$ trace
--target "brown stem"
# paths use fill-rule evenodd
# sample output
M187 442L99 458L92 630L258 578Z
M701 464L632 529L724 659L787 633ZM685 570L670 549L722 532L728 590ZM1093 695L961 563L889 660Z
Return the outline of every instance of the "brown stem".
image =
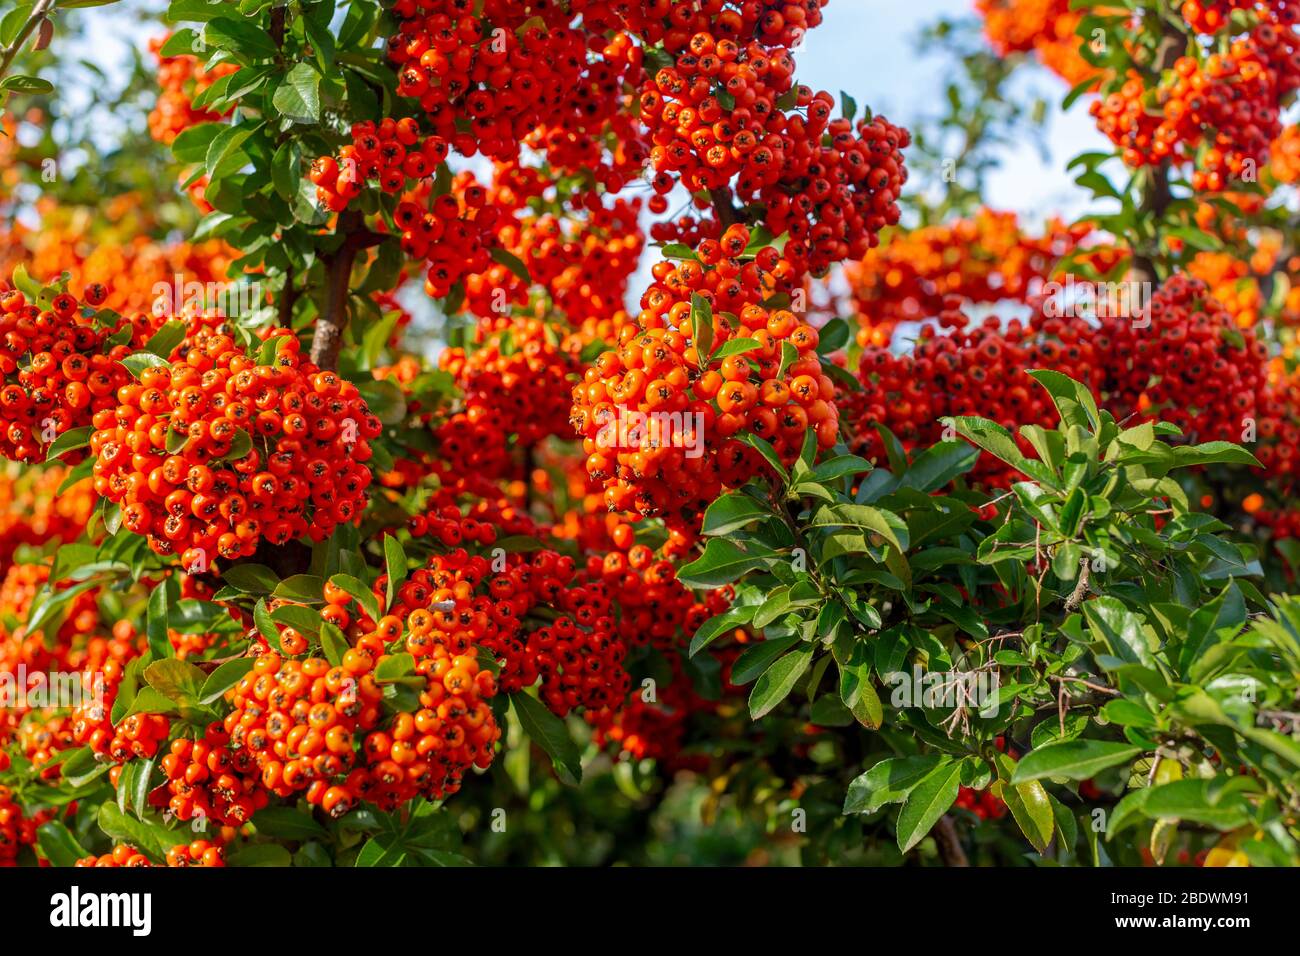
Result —
M38 0L16 37L8 47L4 48L0 61L0 79L6 75L14 60L32 34L46 19L55 6L57 0Z
M946 867L970 867L969 860L962 845L954 822L950 816L944 815L937 823L933 830L940 857Z
M363 214L352 209L339 214L336 233L343 236L343 241L335 253L323 257L326 267L327 282L325 307L315 326L310 353L311 361L321 369L336 369L344 331L348 320L348 302L352 269L359 251L381 243L385 237L366 228Z
M730 190L724 187L710 190L710 197L718 220L723 230L740 221L740 215L734 206Z

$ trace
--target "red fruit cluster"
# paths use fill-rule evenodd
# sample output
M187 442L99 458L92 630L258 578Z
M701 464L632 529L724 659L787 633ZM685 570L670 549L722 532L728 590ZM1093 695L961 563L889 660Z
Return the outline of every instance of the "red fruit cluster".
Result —
M258 787L258 774L251 755L246 751L229 749L230 735L220 722L213 722L206 729L202 739L177 738L159 763L166 779L165 794L160 794L158 802L166 799L166 811L182 821L213 821L224 826L239 826L247 822L256 811L268 803L268 794Z
M570 402L566 396L578 369L575 340L560 344L555 330L541 320L517 318L504 321L501 330L488 333L480 331L482 342L471 352L458 348L446 349L440 357L440 367L454 376L463 396L463 407L438 428L436 436L449 471L502 477L508 468L511 446L529 448L547 437L566 433Z
M321 541L339 524L359 522L371 479L369 442L382 431L354 385L332 372L322 372L301 354L298 340L286 329L271 334L278 347L271 364L257 364L226 335L214 334L175 364L144 369L138 381L117 389L117 404L94 414L95 491L121 506L123 526L148 538L151 549L160 554L182 553L185 566L205 569L218 557L229 559L252 554L262 539L278 545L306 534Z
M223 723L233 749L248 752L259 770L262 788L283 797L298 793L333 816L340 816L365 799L387 810L419 795L435 800L458 791L463 774L472 766L489 766L500 732L487 701L497 691L491 674L480 670L467 641L461 651L453 652L448 645L436 644L416 663L416 675L424 680L418 694L419 709L412 713L400 709L388 723L384 719L383 692L374 671L383 658L383 636L400 636L401 621L385 617L376 633L366 637L344 655L341 666L333 667L324 659L286 660L275 654L260 655L251 673L226 695L233 708Z
M209 68L193 55L162 56L162 46L170 39L170 35L149 40L149 50L158 60L157 80L160 88L157 101L148 118L149 133L154 139L169 146L178 135L194 125L220 120L224 114L204 109L195 109L192 101L219 79L237 71L239 67L233 63L220 63Z
M773 234L790 234L784 254L801 272L822 273L832 264L853 255L859 257L878 242L878 230L899 220L897 198L906 179L901 150L910 144L910 135L881 117L869 120L832 119L836 101L829 93L793 86L794 61L788 52L753 42L745 46L704 31L691 37L688 49L643 84L639 111L654 144L650 158L656 173L652 181L659 202L650 204L651 212L666 211L665 195L680 181L695 195L722 189L736 178L735 194L745 203L761 203Z
M410 633L405 649L420 660L432 647L449 640L483 647L494 655L500 667L500 687L510 693L532 686L541 677L540 697L560 717L580 707L589 714L620 705L628 690L628 677L622 667L627 645L617 637L607 590L602 584L584 582L572 559L545 548L526 554L501 554L492 560L457 549L449 554L433 556L426 568L412 574L412 581L420 590L402 597ZM554 619L524 619L537 608L554 609ZM452 601L453 609L439 610L433 605Z
M770 442L781 457L789 461L799 454L806 432L813 430L821 450L834 446L839 431L834 384L824 373L817 353L818 333L786 309L768 309L757 303L791 268L771 246L746 261L741 261L751 237L743 226L732 226L719 241L702 243L697 258L655 265L656 282L643 297L638 324L622 327L619 348L603 353L573 392L572 425L582 439L588 475L604 484L607 509L664 517L670 525L692 529L723 487L733 487L757 472L761 458L736 436L749 433ZM733 341L732 354L717 359L716 344L702 357L693 338L701 318L697 300L712 301L711 340L718 345Z
M394 194L402 192L408 179L421 180L431 175L448 156L448 142L440 136L422 136L416 121L410 117L397 120L386 118L377 124L372 121L358 122L351 127L352 143L343 147L337 160L328 156L320 157L313 162L309 177L316 186L318 202L332 211L341 211L370 181L376 181L384 192Z
M27 302L25 294L15 288L0 292L0 373L4 383L0 390L0 455L18 461L38 460L58 435L89 424L95 414L116 408L115 391L130 378L119 360L131 352L127 346L106 344L114 329L99 328L83 314L82 302L66 292L55 295L48 309ZM92 306L104 299L94 289L88 293L87 304Z
M26 816L21 805L16 801L13 791L4 786L0 786L0 867L12 867L17 865L16 858L24 846L35 846L38 827L54 817L55 811L49 809L43 810L30 817Z
M1264 410L1264 350L1251 331L1237 332L1232 316L1210 296L1204 282L1179 274L1166 281L1151 299L1148 310L1130 315L1103 314L1091 320L1045 316L1043 301L1026 324L1015 318L1004 326L993 316L971 329L955 295L938 318L940 326L956 330L950 335L937 334L934 326L925 326L913 354L901 355L877 346L864 350L859 369L866 393L850 396L845 406L859 427L854 445L869 456L883 457L883 445L871 422L882 422L908 447L928 445L943 438L942 416L978 415L997 421L1014 433L1023 424L1053 425L1057 418L1047 395L1024 371L1052 367L1089 386L1105 408L1129 423L1158 418L1175 423L1196 440L1241 440L1244 420L1258 420ZM982 456L974 476L994 486L1017 479L1016 473L989 456ZM1027 455L1032 448L1018 436Z
M959 808L967 810L974 814L981 820L997 820L1006 815L1008 808L1004 801L993 794L991 790L978 791L965 787L960 787L955 804Z
M844 267L860 322L859 345L889 346L895 327L901 322L917 322L940 314L946 296L954 295L971 304L992 304L1003 300L1026 301L1039 281L1052 275L1057 263L1071 253L1104 274L1111 272L1121 253L1112 246L1082 247L1093 231L1088 224L1070 225L1051 219L1039 235L1023 229L1016 214L981 208L971 217L897 233L887 242Z
M1154 89L1156 111L1149 108L1147 88L1139 75L1133 73L1119 89L1094 102L1090 108L1100 128L1123 152L1124 161L1131 166L1156 165L1165 161L1194 164L1191 183L1196 190L1223 191L1235 180L1255 181L1267 159L1269 145L1283 133L1279 110L1300 83L1300 40L1293 28L1299 16L1295 6L1277 5L1249 35L1233 40L1226 52L1213 53L1200 60L1192 56L1178 57L1169 76Z

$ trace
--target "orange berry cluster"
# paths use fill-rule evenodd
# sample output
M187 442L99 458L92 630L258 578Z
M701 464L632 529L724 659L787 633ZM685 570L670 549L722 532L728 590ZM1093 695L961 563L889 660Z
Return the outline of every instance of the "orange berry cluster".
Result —
M588 474L605 485L606 505L612 511L634 511L645 517L662 516L672 525L693 529L723 487L734 487L756 473L761 458L736 437L747 432L769 441L785 460L797 456L807 430L814 430L820 449L832 448L838 437L838 416L833 382L823 372L816 350L819 334L788 310L763 308L759 290L788 265L772 247L763 248L749 263L736 259L747 247L751 236L744 226L732 226L718 243L701 246L699 258L655 265L656 282L643 297L638 326L623 327L618 348L602 354L573 391L572 425L582 438ZM714 362L698 354L690 320L694 297L712 299L714 341L740 340L747 350ZM725 314L735 316L734 330Z
M383 691L373 672L383 658L384 637L400 638L401 621L387 616L376 631L347 652L338 668L315 656L293 661L272 653L259 656L252 672L226 695L233 708L223 723L233 749L247 752L258 768L262 787L280 797L298 793L333 816L340 816L365 799L387 810L418 795L437 800L458 790L466 769L489 766L500 731L487 701L495 694L495 682L490 672L481 672L462 633L432 647L416 664L416 675L424 681L418 692L419 708L413 713L399 710L384 728Z
M45 450L59 434L90 424L94 415L116 408L115 391L130 378L119 361L131 351L126 345L105 346L113 330L98 328L82 312L82 302L66 292L56 295L47 310L29 302L20 290L0 291L0 370L4 383L0 390L0 455L20 462L42 458ZM93 306L103 301L102 291L92 287L87 294L87 305Z
M224 826L238 826L247 822L257 810L267 805L269 798L267 792L259 787L259 776L251 752L229 749L230 735L220 722L207 725L202 739L176 738L159 763L166 780L164 796L167 811L181 821L213 821Z
M239 70L235 63L221 63L208 68L197 57L189 55L163 56L160 52L170 35L149 40L149 50L158 60L159 97L148 117L149 132L154 139L169 146L180 133L195 125L220 120L225 114L193 107L193 100L219 79Z
M1233 40L1227 52L1210 54L1202 60L1187 55L1177 58L1167 80L1160 81L1154 92L1156 111L1149 109L1147 88L1139 74L1133 73L1118 89L1093 102L1090 109L1102 131L1122 150L1125 163L1136 168L1168 161L1193 164L1191 183L1199 191L1223 191L1235 180L1254 181L1266 162L1269 145L1283 133L1278 113L1284 101L1300 84L1300 39L1294 31L1298 7L1283 5L1268 10L1269 17L1247 35Z
M1120 419L1172 421L1198 440L1241 440L1243 419L1260 420L1268 404L1263 374L1266 352L1252 331L1234 332L1236 323L1200 280L1179 273L1166 281L1151 299L1147 315L1101 315L1090 319L1049 317L1040 308L1025 324L1015 318L1004 326L994 315L969 330L958 297L949 297L939 324L957 330L951 335L938 335L932 325L924 327L914 353L899 355L886 348L870 347L862 354L859 374L867 390L846 400L846 411L859 427L854 444L869 456L883 457L883 446L871 422L883 422L909 447L924 446L942 438L941 416L978 415L993 419L1014 432L1022 424L1052 425L1056 417L1046 393L1025 374L1025 368L1054 368L1091 387L1103 405ZM1016 480L1016 473L988 456L982 456L974 476L994 486ZM1206 383L1215 382L1214 401L1207 402Z
M168 850L166 856L166 866L171 867L201 866L206 867L225 867L224 852L221 846L212 844L205 840L197 840L187 844L180 844ZM78 860L73 866L80 867L150 867L155 866L144 853L127 844L115 844L108 853L99 856L91 855Z
M213 334L174 364L143 369L139 381L117 389L117 405L96 413L91 441L96 492L121 505L123 526L148 538L151 549L162 555L181 553L185 567L206 567L218 557L229 559L252 554L262 539L278 545L306 534L321 541L339 524L359 522L371 479L369 442L383 430L353 385L332 372L320 371L301 354L298 339L287 329L271 333L279 345L271 365L258 365L225 334Z
M609 206L591 189L548 202L545 196L552 184L542 171L513 164L498 164L488 200L502 210L495 235L498 245L525 264L529 282L502 263L493 262L487 269L466 277L466 308L482 318L496 318L511 306L527 306L531 287L537 284L546 290L552 306L573 322L613 318L623 306L629 277L637 270L645 241L639 222L641 200L615 199Z
M879 230L898 221L897 199L906 178L901 151L911 143L909 133L879 117L854 124L847 118L831 119L836 104L831 94L793 86L794 61L785 49L770 50L756 41L744 47L704 31L692 37L687 50L645 82L640 99L640 115L655 143L649 157L656 172L652 182L658 199L649 206L652 212L666 211L665 196L680 182L696 195L724 188L736 177L735 193L744 202L761 203L773 234L790 234L784 254L800 272L823 273L832 263L862 254L878 243ZM807 114L787 113L781 101L788 97Z
M506 556L505 566L498 571L488 559L458 548L447 555L434 555L425 568L411 576L423 593L407 596L417 600L396 610L405 615L411 632L405 650L420 659L450 635L470 645L475 643L492 653L500 665L499 683L508 694L532 686L541 677L540 697L560 717L579 707L590 713L619 706L628 690L628 677L622 667L627 645L616 636L609 597L603 584L584 583L573 560L548 549ZM557 616L543 624L525 617L535 608L552 608ZM447 601L455 602L454 610L437 610L432 605Z
M508 0L489 0L476 6L460 0L398 0L393 6L399 30L388 40L388 56L398 74L398 94L417 101L427 123L463 156L483 155L499 159L516 158L522 142L539 126L582 126L589 119L580 111L585 99L576 93L589 88L589 42L605 46L598 33L599 10L583 10L582 26L572 26L575 16L559 4L527 5ZM458 119L468 119L467 128L458 127Z
M386 118L377 124L372 121L358 122L351 127L352 143L343 147L337 160L328 156L320 157L313 162L309 177L316 186L318 202L332 211L340 211L359 194L368 182L377 180L384 193L395 194L402 191L408 179L420 180L432 174L447 157L449 150L448 142L440 136L422 136L415 119L409 117L399 120Z
M22 544L45 544L51 541L71 542L84 532L95 503L90 480L76 481L59 495L58 490L69 477L70 468L61 465L40 469L24 468L15 463L0 462L0 567L11 560L15 549Z
M531 447L549 436L566 434L569 405L567 394L578 369L575 342L562 349L554 330L540 319L506 319L501 330L483 334L481 343L471 352L458 348L444 350L440 357L440 367L454 376L463 394L463 407L439 427L436 434L441 454L450 470L500 477L507 471L511 447ZM506 438L516 436L513 445Z
M1069 254L1078 255L1104 273L1110 271L1121 253L1108 245L1082 250L1092 231L1088 224L1070 225L1051 219L1039 235L1022 228L1016 213L980 208L972 217L895 233L888 242L868 252L863 258L846 264L845 272L860 321L859 345L887 346L899 322L918 322L941 312L945 296L956 295L970 303L989 304L1005 299L1025 302L1037 283L1052 275L1056 263Z
M55 813L52 809L43 810L30 817L25 815L22 807L15 799L15 795L11 789L0 785L0 867L12 867L17 865L16 858L24 846L35 846L38 827L54 817Z
M1076 33L1084 12L1070 9L1070 0L976 0L976 10L984 19L985 33L997 54L1004 57L1013 53L1035 53L1044 66L1056 73L1073 87L1096 70L1078 53L1082 40Z

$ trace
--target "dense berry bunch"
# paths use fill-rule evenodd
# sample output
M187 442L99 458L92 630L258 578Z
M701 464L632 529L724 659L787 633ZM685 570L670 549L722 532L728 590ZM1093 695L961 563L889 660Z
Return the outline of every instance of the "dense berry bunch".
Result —
M482 334L483 340L474 350L448 349L440 356L440 366L454 376L463 396L463 409L452 415L437 431L438 444L450 470L502 477L508 465L510 446L506 436L515 435L515 445L529 448L550 435L566 434L569 409L568 393L579 366L572 340L567 348L558 343L555 330L538 319L506 319L501 330Z
M1082 39L1075 35L1084 12L1072 10L1069 0L976 0L977 11L983 16L985 32L998 55L1034 52L1045 66L1058 74L1073 87L1095 70L1078 52Z
M1102 272L1108 272L1121 253L1110 246L1083 247L1093 230L1086 224L1068 225L1056 220L1048 221L1040 235L1021 227L1016 214L981 208L971 217L897 233L886 243L845 268L861 326L858 337L860 345L887 346L898 323L922 321L941 312L945 296L955 295L972 304L989 304L1004 300L1024 301L1056 272L1056 264L1069 254L1081 256Z
M317 188L317 201L330 210L339 211L358 195L367 184L373 181L386 193L395 194L404 190L408 180L421 180L431 175L448 156L448 142L440 136L422 136L415 120L407 117L399 121L387 118L377 124L370 121L355 123L351 129L352 142L341 150L338 159L319 157L313 164L310 177Z
M76 481L59 491L69 479L71 469L60 465L39 469L22 468L15 463L0 462L0 568L11 560L15 549L21 544L42 544L55 540L69 542L82 535L95 503L89 480Z
M355 386L333 373L320 371L300 353L298 340L285 329L272 336L279 345L271 364L257 365L225 335L214 334L200 347L191 347L181 363L144 369L139 381L118 389L117 405L96 413L91 441L96 491L121 506L125 528L146 536L157 554L182 553L185 567L206 567L219 556L228 559L251 554L263 539L277 545L306 534L322 541L337 524L358 522L372 474L364 463L372 456L368 442L382 431Z
M1100 314L1078 317L1047 315L1044 301L1026 324L1015 318L1005 325L992 315L971 329L955 295L938 317L940 326L956 330L950 335L936 334L935 326L926 326L913 354L899 355L885 348L869 347L861 356L860 373L867 390L845 403L857 427L856 442L866 455L882 456L883 446L871 423L887 424L907 447L930 444L942 438L941 416L977 415L991 418L1014 432L1023 424L1051 425L1055 414L1045 393L1024 373L1027 368L1053 368L1089 386L1102 403L1120 420L1159 418L1173 422L1198 440L1240 440L1244 419L1257 420L1263 411L1265 350L1250 331L1238 332L1232 316L1210 296L1204 282L1179 274L1164 283L1146 308L1125 315L1099 308ZM975 473L981 479L997 486L1016 479L1014 471L983 455ZM1215 382L1212 397L1206 382Z
M220 63L208 68L194 55L163 56L161 50L169 39L169 35L149 40L149 50L158 60L157 78L160 89L158 99L148 118L149 133L159 142L170 145L180 133L200 123L217 121L223 117L222 113L194 107L193 100L219 79L238 71L238 65L231 63Z
M252 671L226 696L234 708L223 722L233 750L247 752L257 766L263 788L281 797L299 793L334 816L342 815L363 799L389 809L418 795L437 800L459 789L461 777L472 766L487 767L500 732L487 701L496 691L491 673L481 671L467 641L462 652L453 653L446 644L436 644L416 664L418 709L413 713L399 709L388 722L384 720L383 691L373 672L383 658L383 643L378 631L347 652L338 668L319 658L284 659L275 653L260 655ZM378 627L401 634L401 621L388 617Z
M1155 112L1149 108L1147 87L1139 74L1133 72L1118 89L1093 102L1090 108L1100 128L1121 150L1128 166L1157 165L1165 161L1193 164L1192 185L1198 190L1221 191L1237 180L1254 182L1267 158L1269 145L1283 133L1278 110L1300 81L1300 43L1292 27L1297 13L1288 7L1281 22L1264 22L1248 35L1232 41L1226 52L1213 53L1200 60L1190 55L1177 58L1170 74L1154 88Z
M112 329L99 328L83 314L82 303L66 292L55 295L48 309L28 302L20 290L0 291L0 372L4 383L0 390L0 454L13 460L28 461L38 458L59 435L91 423L94 415L110 411L116 406L115 391L130 379L119 361L131 351L124 345L108 345ZM93 306L103 301L103 296L95 289L88 291L87 305Z
M765 247L748 263L735 258L749 246L749 230L736 225L718 243L702 246L699 259L659 263L653 271L657 281L644 296L638 326L623 327L619 348L603 353L573 392L572 424L583 440L588 474L604 484L610 511L634 511L644 517L663 516L671 526L696 527L704 509L723 487L735 486L756 472L760 458L736 437L747 432L770 442L784 459L796 457L810 429L822 450L837 441L838 419L833 382L824 374L817 353L818 333L788 310L763 308L761 290L785 264L774 248ZM712 299L710 336L713 341L739 340L737 351L719 360L699 354L691 319L696 299ZM734 316L734 328L723 313Z
M695 195L722 189L735 177L735 192L742 202L763 204L773 234L790 234L784 255L802 271L823 272L834 262L863 254L878 242L879 230L898 221L897 198L907 177L900 151L911 143L909 134L881 117L853 124L849 119L831 119L836 104L831 94L793 86L794 63L787 50L771 50L756 42L744 46L704 31L692 37L688 49L646 81L640 97L640 114L652 137L653 188L662 198L680 182ZM663 212L667 205L662 201L650 210ZM807 114L785 112L794 107Z
M464 157L480 153L493 158L515 158L522 140L539 125L557 123L574 104L572 92L580 87L589 61L585 31L569 27L569 16L560 4L539 5L535 14L526 5L505 0L488 0L477 13L460 0L399 0L394 6L399 31L388 39L388 56L398 74L398 94L417 100L429 125ZM468 119L467 129L457 128L459 118Z
M457 549L449 554L433 556L426 568L412 576L412 590L402 597L410 633L405 648L419 660L444 642L456 646L476 644L488 650L498 662L500 687L510 693L532 686L541 677L540 696L550 709L561 716L580 707L589 714L620 705L628 689L628 677L621 667L627 646L616 636L609 598L605 586L584 581L571 558L546 549L524 554L507 554L492 560ZM537 608L552 608L555 614L547 618L527 617ZM446 601L455 605L450 610L433 607Z

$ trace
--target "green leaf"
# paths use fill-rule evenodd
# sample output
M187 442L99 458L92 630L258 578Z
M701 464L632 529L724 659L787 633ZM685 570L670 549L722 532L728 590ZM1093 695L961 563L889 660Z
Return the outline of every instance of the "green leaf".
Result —
M906 853L924 838L957 798L962 766L960 762L939 764L910 791L899 815L896 827L897 843L901 852Z
M1089 779L1101 771L1131 760L1142 752L1142 748L1125 743L1083 739L1075 739L1037 748L1024 756L1016 767L1011 778L1011 783L1020 784L1044 778L1062 778L1074 780Z
M269 594L280 584L279 579L271 569L263 565L250 563L233 565L222 573L223 580L229 585L244 593L253 594Z
M397 592L407 575L407 558L403 547L396 537L389 535L384 538L384 549L387 579L386 590L386 608L391 608L394 603Z
M173 656L173 649L168 635L169 619L169 588L165 582L164 584L154 588L150 595L147 606L146 633L150 649L156 659Z
M71 429L57 436L47 450L46 460L51 461L70 451L88 446L95 429L91 426L86 426L79 428Z
M156 367L167 367L169 362L149 352L137 352L122 358L122 365L137 379L145 369Z
M581 755L564 722L553 714L542 702L521 691L510 695L510 700L524 733L550 756L561 780L575 786L582 778Z
M298 574L285 579L278 584L272 593L273 597L302 604L319 604L324 603L323 592L323 580L316 576L305 574Z
M524 262L516 256L500 246L494 246L490 252L492 260L502 265L515 276L528 285L532 285L533 281L529 271Z
M972 469L978 460L979 450L966 443L953 441L939 443L918 454L901 478L900 486L928 493L938 490Z
M909 535L907 525L899 516L891 512L865 505L851 504L822 505L813 515L812 526L820 528L835 527L877 533L901 552L905 552L909 546Z
M318 123L321 115L320 74L312 64L305 62L300 62L289 71L272 97L272 104L285 117L300 123Z
M144 350L165 360L169 358L170 354L184 339L186 332L186 323L180 320L170 320L149 339Z
M56 821L50 821L41 825L37 830L37 844L42 854L56 867L72 867L79 860L90 855L79 843L63 823Z
M189 841L190 834L188 830L168 830L151 822L138 820L125 814L113 801L107 801L100 806L97 821L100 829L115 842L131 844L153 858L155 862L162 862L169 848Z
M309 814L291 807L268 806L255 814L252 821L258 833L277 838L291 840L328 839L328 832Z
M377 598L372 590L356 577L345 574L336 574L330 578L330 583L334 586L343 590L356 599L365 613L374 621L378 621L381 615Z
M858 813L872 813L889 804L902 802L919 782L927 777L940 763L949 759L945 756L931 754L897 758L885 759L854 779L849 785L843 809L843 814Z
M218 700L252 669L255 662L253 658L245 657L224 662L208 675L199 692L199 703L207 705Z
M291 202L296 195L301 174L301 151L295 140L286 140L276 151L272 159L271 168L272 184L278 196L287 202Z
M783 483L789 483L789 474L787 470L772 445L764 439L750 432L745 432L737 436L737 440L749 445L757 450L781 479Z
M770 638L747 645L737 657L732 667L731 684L744 685L760 676L779 658L802 641L798 634Z
M204 28L202 36L204 44L228 51L244 62L273 58L277 52L274 42L267 32L246 18L236 19L222 16L211 20Z
M147 684L168 699L181 703L191 703L199 700L207 678L202 670L193 664L173 658L156 661L145 668L143 676Z
M715 363L733 355L741 355L757 349L761 346L756 339L748 337L737 337L724 342L711 356L711 363Z
M1000 779L993 784L993 793L1004 801L1022 832L1040 854L1045 852L1051 841L1056 828L1056 821L1049 796L1041 783L1035 780L1027 783L1014 784L1010 783L1016 767L1016 761L1005 754L999 754L995 759Z
M690 318L692 337L692 343L696 350L700 368L707 367L713 344L714 329L712 308L708 300L698 293L692 294Z
M713 588L733 582L746 572L769 564L773 559L772 554L752 553L743 550L729 539L711 538L707 543L703 554L694 561L678 569L677 577L680 582L691 587Z
M1026 371L1049 393L1062 420L1067 425L1077 425L1084 430L1095 434L1101 428L1101 418L1094 396L1086 386L1057 371L1048 369L1031 369Z
M1139 617L1116 598L1104 596L1084 602L1082 609L1091 631L1102 640L1113 654L1126 662L1152 666L1154 661L1145 630Z
M287 848L274 844L247 844L233 852L227 862L231 867L292 867L292 857Z
M331 622L323 622L320 633L320 639L323 653L332 666L341 666L343 657L351 646L341 629Z
M717 535L726 534L749 525L758 520L772 516L772 511L742 491L734 491L714 501L705 512L701 530L704 535Z
M799 679L806 672L815 650L809 646L794 650L779 659L764 671L756 682L749 698L749 707L751 718L757 720L769 713L787 697Z
M692 637L688 654L692 657L719 637L731 630L749 621L754 613L754 606L732 606L726 611L707 620L700 626Z

